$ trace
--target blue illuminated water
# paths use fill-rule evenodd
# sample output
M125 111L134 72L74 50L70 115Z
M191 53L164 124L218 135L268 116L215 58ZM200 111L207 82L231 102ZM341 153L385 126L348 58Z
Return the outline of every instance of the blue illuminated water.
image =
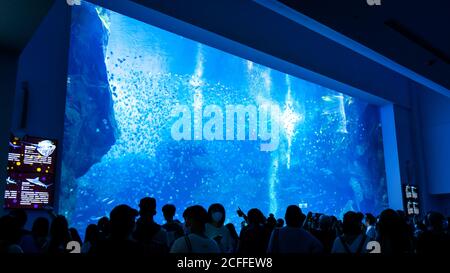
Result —
M123 203L136 207L141 197L154 196L158 201L158 210L166 203L176 204L178 217L187 206L199 203L206 207L215 202L223 203L227 211L227 221L239 225L240 221L235 212L239 206L245 211L258 206L264 213L273 213L278 217L283 217L285 208L291 204L307 204L306 211L322 212L339 216L349 209L376 213L387 207L387 201L382 142L378 107L357 99L232 55L116 13L84 3L78 7L73 7L73 15L64 140L60 211L69 218L71 224L82 231L90 223L94 223L117 205ZM205 140L175 141L171 135L171 127L176 119L171 113L176 104L189 105L194 110L213 104L225 109L226 105L261 105L265 103L279 106L282 112L280 124L280 142L276 150L269 152L260 151L261 141L209 141ZM162 214L159 210L157 220L162 222Z

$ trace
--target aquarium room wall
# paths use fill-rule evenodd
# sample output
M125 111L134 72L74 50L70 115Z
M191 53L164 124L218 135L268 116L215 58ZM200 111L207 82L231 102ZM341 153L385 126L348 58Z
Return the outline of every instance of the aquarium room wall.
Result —
M41 136L56 139L61 145L62 141L64 117L65 100L67 77L67 58L70 33L70 10L65 1L55 1L55 3L41 23L26 46L21 53L18 60L17 77L15 84L15 96L11 103L13 111L11 115L10 130L5 130L17 135ZM25 128L20 128L20 121L22 113L22 95L21 86L24 81L28 82L29 88L29 98L27 122ZM51 217L47 212L38 210L34 211L30 210L28 225L32 224L35 217ZM57 158L61 157L61 149L58 150ZM2 158L6 159L6 154L2 152ZM58 176L55 183L59 183Z
M450 131L450 99L440 94L431 94L419 93L417 100L420 101L419 107L420 115L420 122L422 122L424 147L427 148L423 150L424 158L424 162L428 183L427 188L431 194L438 195L438 203L443 203L450 190L450 170L449 165L450 143L449 139ZM450 211L449 207L447 208L447 215Z
M0 53L0 88L2 95L0 102L0 143L7 143L9 137L9 133L11 125L12 112L13 108L12 107L16 84L15 80L17 71L17 64L19 56L18 52L11 52L7 53ZM0 170L6 170L8 147L7 145L0 145ZM0 174L0 180L5 182L6 176L6 172L2 171ZM0 214L3 209L4 198L0 198ZM0 192L3 193L5 188L5 183L0 183Z
M413 83L413 80L368 59L353 51L327 39L323 36L273 13L249 1L240 1L242 14L235 14L225 1L190 1L189 5L184 1L112 1L90 1L143 21L160 20L161 24L171 22L165 28L170 30L187 31L200 41L219 44L225 50L243 57L253 58L267 65L264 61L278 62L269 56L284 60L284 72L297 73L304 67L308 70L301 73L305 79L329 85L335 85L333 89L340 91L346 86L351 85L349 94L386 104L393 103L391 114L395 117L396 138L391 140L398 145L398 167L401 183L406 183L406 174L402 166L406 160L410 160L416 164L415 177L421 183L420 192L423 199L422 205L424 210L434 209L449 214L448 201L447 177L442 165L450 166L450 158L438 149L429 149L430 146L443 147L450 134L447 128L448 121L444 115L450 104L445 97L436 109L433 104L442 97L433 95L433 90ZM69 9L62 0L57 2L20 58L17 83L27 79L36 95L30 103L35 110L41 105L52 105L43 111L35 111L29 121L27 133L53 137L62 143L68 46L70 22ZM2 119L8 119L8 112L13 116L18 116L21 110L2 108ZM290 29L294 33L287 35L277 29ZM6 161L6 148L2 148L2 158ZM432 160L443 164L431 164L426 160ZM135 2L145 3L147 9ZM410 100L419 97L414 105ZM430 181L429 173L436 174ZM45 117L52 123L45 124ZM20 95L16 85L16 97ZM431 183L433 191L427 191ZM7 82L1 78L3 87ZM2 126L8 124L2 120ZM14 121L11 130L15 129ZM434 196L430 193L441 193Z

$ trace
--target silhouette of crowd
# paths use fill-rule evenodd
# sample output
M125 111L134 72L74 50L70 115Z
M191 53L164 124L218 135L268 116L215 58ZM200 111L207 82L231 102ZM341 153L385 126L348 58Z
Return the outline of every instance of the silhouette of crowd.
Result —
M436 212L430 212L421 219L405 215L403 211L389 209L383 210L377 218L373 214L349 211L340 220L333 216L317 213L309 213L305 215L297 205L288 206L283 219L276 219L272 213L267 218L258 208L252 208L245 214L240 208L237 212L242 219L239 235L232 223L226 223L226 211L220 203L213 204L206 210L203 206L195 205L187 208L182 215L182 221L175 219L176 209L175 205L167 204L162 207L165 223L161 225L155 222L154 217L157 212L156 200L148 196L140 200L139 211L123 204L116 206L110 213L109 217L103 217L95 224L91 224L86 227L84 240L81 239L77 230L70 227L66 217L55 214L50 221L44 217L36 218L30 230L25 229L28 217L26 212L20 209L12 210L6 215L0 218L0 253L68 253L67 244L73 240L79 243L81 253L92 254L114 254L211 253L237 253L245 255L254 255L270 253L282 253L323 254L333 253L362 254L375 251L384 254L446 254L450 252L450 230L448 226L449 219Z

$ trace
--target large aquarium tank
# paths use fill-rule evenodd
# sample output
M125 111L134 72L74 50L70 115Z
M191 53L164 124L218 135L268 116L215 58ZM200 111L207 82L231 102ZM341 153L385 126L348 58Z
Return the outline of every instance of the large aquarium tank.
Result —
M382 137L379 110L377 106L234 55L89 3L84 2L72 8L71 42L70 47L59 207L60 213L68 217L71 224L82 232L86 226L109 214L114 206L124 203L136 208L141 198L151 196L156 198L158 207L157 221L163 222L161 207L169 203L177 206L177 218L181 218L183 210L190 205L200 204L206 207L213 203L222 203L227 211L226 222L234 223L239 229L241 221L236 212L239 206L244 211L258 207L266 214L272 213L277 217L283 217L287 205L298 204L306 211L319 212L340 216L348 210L377 213L387 207L387 196Z

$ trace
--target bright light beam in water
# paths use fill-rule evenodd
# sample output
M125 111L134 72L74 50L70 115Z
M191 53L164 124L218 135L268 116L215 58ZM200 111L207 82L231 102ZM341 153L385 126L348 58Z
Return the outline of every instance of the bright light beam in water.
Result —
M338 95L339 103L339 110L341 119L340 120L340 131L343 133L348 134L347 127L347 120L346 115L344 102L344 98L343 94L339 94L341 95Z
M286 79L287 91L284 108L283 112L280 118L280 122L282 123L282 128L284 128L285 133L288 143L288 147L286 155L287 159L287 169L290 169L292 138L294 137L295 133L296 124L302 119L301 115L295 112L293 105L293 101L291 97L291 84L290 79L288 75L284 78Z
M273 157L269 175L269 199L270 197L269 211L272 213L277 214L278 208L277 193L276 195L277 190L277 186L279 181L278 179L279 159L277 153L275 153Z
M202 122L203 116L202 118L203 104L203 96L201 86L202 88L203 83L202 79L204 67L203 65L204 61L202 50L202 46L199 44L197 47L196 64L194 73L191 78L190 84L194 90L193 96L194 118L194 140L202 140Z

